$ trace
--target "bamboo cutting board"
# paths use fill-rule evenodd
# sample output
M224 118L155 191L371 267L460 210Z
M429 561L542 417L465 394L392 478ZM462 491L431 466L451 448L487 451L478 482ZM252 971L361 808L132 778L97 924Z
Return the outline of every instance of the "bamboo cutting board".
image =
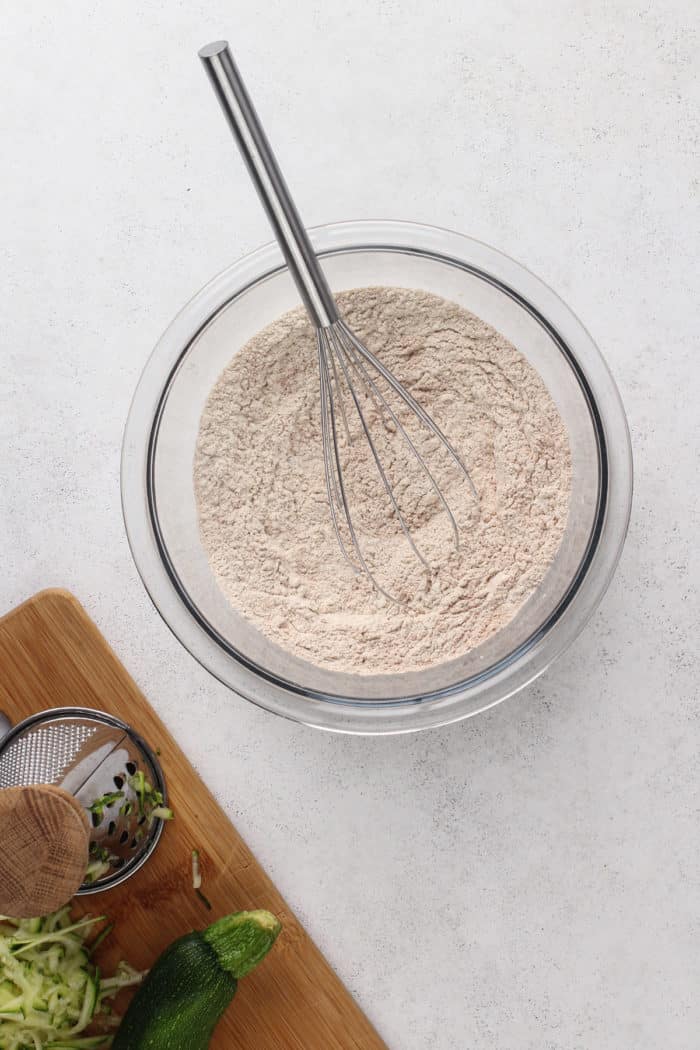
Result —
M152 859L124 885L99 895L76 899L76 912L107 913L116 926L98 960L107 973L122 957L141 970L150 967L170 941L231 911L266 907L283 922L283 931L269 956L254 973L241 982L233 1005L224 1017L210 1046L217 1050L387 1050L383 1042L293 914L144 697L76 599L65 591L44 591L0 620L0 710L14 723L35 712L56 706L80 706L108 711L133 726L159 752L176 821L167 826ZM214 908L208 912L191 887L191 849L200 849L204 890Z

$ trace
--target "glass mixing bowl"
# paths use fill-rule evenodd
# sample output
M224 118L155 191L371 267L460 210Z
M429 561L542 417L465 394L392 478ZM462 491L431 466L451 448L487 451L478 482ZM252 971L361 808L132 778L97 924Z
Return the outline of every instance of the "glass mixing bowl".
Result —
M276 243L265 246L213 279L177 316L158 343L140 378L127 423L122 456L122 499L128 538L140 575L158 611L182 643L201 664L236 693L273 712L319 728L345 732L382 734L416 730L460 720L496 704L531 682L576 637L603 596L618 560L628 526L632 489L631 449L624 411L615 384L591 337L563 302L535 276L493 248L453 232L401 222L364 221L335 224L310 231L332 290L377 285L424 289L455 302L487 321L513 343L540 373L568 429L573 461L573 485L569 520L560 550L538 589L505 627L463 656L420 672L369 676L332 672L290 655L268 639L227 603L209 566L199 535L193 480L193 459L200 417L208 394L231 357L257 332L300 301Z

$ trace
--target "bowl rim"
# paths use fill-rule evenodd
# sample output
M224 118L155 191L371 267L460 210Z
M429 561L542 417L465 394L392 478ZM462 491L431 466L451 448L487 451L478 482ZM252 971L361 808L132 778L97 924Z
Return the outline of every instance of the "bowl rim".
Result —
M485 279L528 311L544 328L568 360L587 401L598 443L600 483L596 518L584 556L565 594L544 624L510 654L467 680L430 693L376 701L317 692L282 680L239 654L205 619L182 586L161 535L153 493L153 456L163 409L181 363L193 341L221 310L254 285L286 268L275 241L258 248L214 277L187 303L163 333L146 364L134 394L124 434L121 478L122 504L127 535L137 569L159 614L192 656L229 688L267 710L314 727L349 733L382 734L400 733L447 724L486 710L528 685L576 638L604 595L617 564L629 523L632 493L632 459L629 432L622 402L609 369L588 332L574 314L548 286L514 259L482 242L444 228L393 220L361 220L323 225L308 230L319 256L358 251L392 251L435 258Z

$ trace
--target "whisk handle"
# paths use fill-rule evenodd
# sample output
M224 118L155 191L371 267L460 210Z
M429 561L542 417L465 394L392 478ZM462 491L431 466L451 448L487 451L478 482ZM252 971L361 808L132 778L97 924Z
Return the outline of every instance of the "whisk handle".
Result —
M310 318L317 327L325 327L338 320L338 312L332 294L269 143L226 41L217 41L200 49L199 54L237 143Z

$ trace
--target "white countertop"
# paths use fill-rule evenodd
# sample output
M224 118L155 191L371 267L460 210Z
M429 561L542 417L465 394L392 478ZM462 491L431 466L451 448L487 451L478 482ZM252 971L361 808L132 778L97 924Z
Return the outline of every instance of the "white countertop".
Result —
M393 1050L693 1050L700 1030L700 943L698 481L700 363L697 300L699 214L697 32L691 0L466 5L460 0L368 0L234 5L218 0L106 4L36 1L15 6L0 32L2 159L0 502L1 603L3 610L49 584L67 586L81 599ZM228 34L308 224L358 217L397 217L452 227L494 244L538 273L564 297L597 339L616 377L629 414L636 462L636 496L629 539L614 584L583 636L533 688L477 719L419 736L373 740L329 736L276 719L228 693L191 660L160 620L139 582L125 539L119 504L119 443L131 395L149 350L174 313L208 278L270 236L195 55L198 45Z

